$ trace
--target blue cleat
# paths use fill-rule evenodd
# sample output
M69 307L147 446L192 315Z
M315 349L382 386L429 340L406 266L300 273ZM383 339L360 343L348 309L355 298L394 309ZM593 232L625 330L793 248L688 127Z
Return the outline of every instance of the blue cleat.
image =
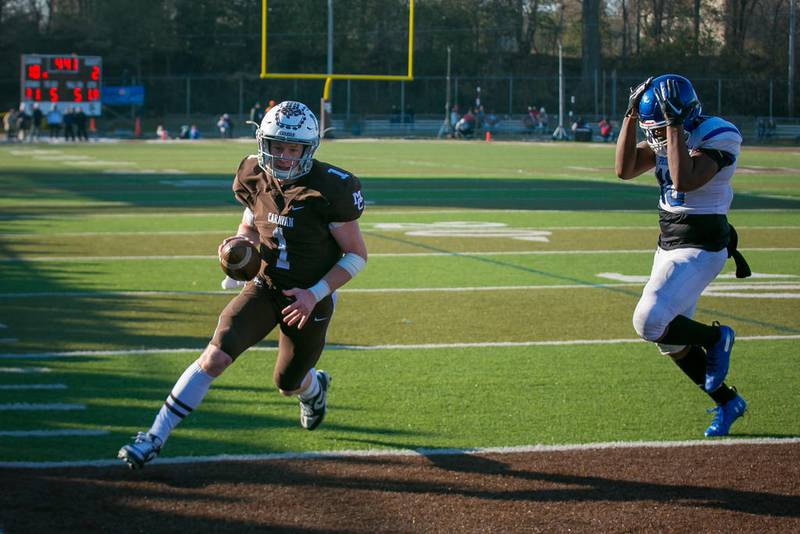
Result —
M744 415L747 408L747 404L743 398L737 394L736 397L725 403L707 411L710 413L714 412L715 414L711 424L705 431L704 435L707 437L718 437L728 435L731 425L739 418Z
M733 329L727 326L720 326L720 339L707 351L706 364L706 371L704 388L706 392L711 393L721 386L728 372L731 352L735 338L735 333Z

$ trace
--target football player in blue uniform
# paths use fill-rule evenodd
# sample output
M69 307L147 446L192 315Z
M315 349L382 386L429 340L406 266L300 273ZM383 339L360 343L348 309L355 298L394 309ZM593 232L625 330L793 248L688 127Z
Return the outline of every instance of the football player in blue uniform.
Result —
M302 102L286 101L268 110L256 132L259 153L242 159L233 181L233 194L245 209L237 234L222 241L219 251L232 239L247 239L259 249L262 260L259 272L222 311L213 337L198 359L190 365L176 383L147 431L138 433L133 442L121 448L117 456L132 468L140 468L157 456L173 429L201 403L213 381L243 353L277 327L280 331L273 380L282 395L299 397L300 426L313 431L325 417L327 393L331 378L327 372L314 369L324 348L327 329L334 311L335 291L358 274L366 264L367 251L358 223L365 206L359 179L347 171L313 158L320 141L319 125L313 113Z
M750 276L749 268L737 248L736 232L728 223L727 214L733 195L731 180L736 168L742 137L736 126L721 118L702 114L700 102L690 81L679 75L667 74L648 79L632 89L616 147L615 170L618 177L626 181L653 169L660 188L659 209L660 234L650 276L633 315L633 326L641 338L656 343L662 353L671 356L680 369L716 402L715 417L704 433L706 437L727 435L733 422L743 415L748 405L735 389L725 383L735 336L734 329L715 322L709 326L692 319L700 295L722 270L727 258L733 256L737 265L737 277ZM646 140L636 144L636 123L644 132Z

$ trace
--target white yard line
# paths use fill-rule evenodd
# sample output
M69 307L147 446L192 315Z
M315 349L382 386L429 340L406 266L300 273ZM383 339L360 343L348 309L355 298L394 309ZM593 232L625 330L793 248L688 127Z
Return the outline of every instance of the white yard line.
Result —
M342 345L332 344L325 346L329 350L345 350L362 351L385 350L429 350L463 348L504 348L546 346L612 345L625 344L648 343L640 338L622 338L620 339L585 339L563 340L509 341L412 344L356 345ZM0 353L0 359L10 360L21 359L44 359L66 357L148 355L183 353L202 353L203 347L195 348L162 348L119 350L84 350L36 353ZM736 341L775 341L796 340L800 339L800 335L790 335L737 336ZM277 348L255 346L247 350L252 351L260 351L273 352Z
M3 404L0 404L0 411L63 411L86 410L86 404L66 403L7 403Z
M0 373L26 374L43 373L50 373L52 369L39 367L35 368L4 367L0 367Z
M336 293L405 293L448 292L499 291L505 290L509 291L555 289L592 289L614 287L631 287L640 286L644 284L638 283L579 284L547 285L503 286L435 287L421 288L348 288L338 289ZM234 291L219 290L199 291L144 291L111 291L55 292L0 293L0 299L52 297L98 297L121 296L159 296L182 295L234 295Z
M0 431L0 437L36 437L41 438L64 437L83 437L107 435L110 431L104 430L63 429L65 430L40 430L18 431Z
M228 234L232 229L184 231L177 230L169 231L114 231L92 232L50 232L45 234L37 232L30 232L8 233L0 232L0 238L18 238L25 237L29 238L74 237L130 236L205 235ZM651 230L656 231L657 227L652 225L642 226L540 226L536 225L531 228L535 230L595 231L601 231L605 232L614 230L631 231L644 231ZM769 226L742 226L736 225L737 230L800 230L800 226L777 225ZM363 230L371 230L375 225L384 223L362 222L361 226ZM381 229L381 233L387 233L391 230Z
M28 384L22 385L16 384L14 385L0 385L0 390L60 390L67 389L67 386L64 384Z
M560 255L596 255L619 254L654 254L655 248L646 249L609 249L587 250L532 250L504 251L422 252L370 253L370 258L383 257L397 258L408 257L459 257L526 256L535 255L539 256ZM217 256L211 255L158 255L94 256L46 256L39 255L8 258L0 258L0 263L54 262L73 263L120 261L158 261L181 260L218 260ZM800 247L751 247L738 249L743 252L800 252Z
M537 444L508 447L431 449L392 449L338 450L242 455L226 455L183 457L158 457L152 461L152 465L170 465L203 463L302 460L318 460L368 457L372 458L419 457L463 455L474 456L543 453L629 449L744 446L793 445L800 443L800 437L788 438L764 438L664 441L625 441L573 444ZM9 462L0 462L0 468L23 468L38 469L57 468L122 466L122 461L111 459L97 460L35 462L31 461Z
M457 292L511 291L560 290L567 289L598 289L641 286L645 283L637 279L633 281L591 284L551 284L529 285L487 286L386 288L346 288L338 289L336 293L412 293ZM208 295L232 295L236 293L231 290L211 290L203 291L135 290L133 291L85 291L39 292L0 293L0 299L38 298L61 297L87 297L139 296ZM787 282L766 281L764 282L746 284L748 288L771 289L777 284L784 284ZM723 289L740 289L746 286L712 283L706 291L713 291L718 288ZM781 277L795 275L775 275L776 279ZM720 276L726 279L726 274Z

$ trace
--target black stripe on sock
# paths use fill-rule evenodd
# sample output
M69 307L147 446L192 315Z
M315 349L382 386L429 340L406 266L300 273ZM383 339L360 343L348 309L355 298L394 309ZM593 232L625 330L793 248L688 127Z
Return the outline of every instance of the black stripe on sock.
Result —
M165 407L174 414L182 419L183 418L189 414L185 414L181 412L171 405L169 401L168 401L164 403Z
M169 398L173 400L175 404L176 404L187 412L187 415L193 411L193 409L178 399L171 393L170 392Z

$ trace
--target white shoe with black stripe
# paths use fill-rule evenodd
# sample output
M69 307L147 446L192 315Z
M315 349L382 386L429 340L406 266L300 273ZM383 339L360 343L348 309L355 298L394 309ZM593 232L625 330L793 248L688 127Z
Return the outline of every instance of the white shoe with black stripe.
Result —
M329 374L319 369L316 373L316 378L319 384L319 390L316 396L307 401L300 400L300 407L301 411L300 418L300 423L302 427L308 430L313 430L321 424L326 414L326 409L327 391L331 381Z

